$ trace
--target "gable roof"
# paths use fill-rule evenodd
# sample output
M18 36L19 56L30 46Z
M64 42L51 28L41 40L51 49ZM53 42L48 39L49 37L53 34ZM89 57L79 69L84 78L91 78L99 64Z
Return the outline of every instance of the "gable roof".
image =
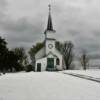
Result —
M45 56L51 55L50 54L54 56L55 57L57 57L54 53L50 52Z

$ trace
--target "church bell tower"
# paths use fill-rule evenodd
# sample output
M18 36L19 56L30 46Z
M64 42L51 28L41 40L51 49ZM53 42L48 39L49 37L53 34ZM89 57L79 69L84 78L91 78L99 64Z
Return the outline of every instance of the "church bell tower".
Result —
M52 20L51 13L51 5L49 5L49 12L48 19L47 28L44 33L45 35L45 49L46 55L50 52L52 52L52 54L55 50L55 40L56 42L55 36L55 32L56 32L53 28Z

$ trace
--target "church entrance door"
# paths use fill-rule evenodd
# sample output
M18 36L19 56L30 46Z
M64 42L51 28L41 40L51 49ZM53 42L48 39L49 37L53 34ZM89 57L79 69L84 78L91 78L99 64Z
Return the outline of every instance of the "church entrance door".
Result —
M41 72L41 63L37 63L37 72Z
M47 71L54 71L54 58L47 58Z

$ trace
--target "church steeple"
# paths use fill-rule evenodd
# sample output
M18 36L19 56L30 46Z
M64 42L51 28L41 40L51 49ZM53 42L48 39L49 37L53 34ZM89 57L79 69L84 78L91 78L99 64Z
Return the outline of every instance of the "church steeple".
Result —
M48 19L47 30L52 31L53 31L53 27L51 14L51 5L50 4L48 5L49 9L49 14Z

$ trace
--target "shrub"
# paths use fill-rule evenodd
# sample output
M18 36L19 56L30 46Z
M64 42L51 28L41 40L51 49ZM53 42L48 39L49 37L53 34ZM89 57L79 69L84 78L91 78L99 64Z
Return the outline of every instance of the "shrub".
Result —
M33 70L33 66L31 65L27 65L26 68L26 72L34 71Z

